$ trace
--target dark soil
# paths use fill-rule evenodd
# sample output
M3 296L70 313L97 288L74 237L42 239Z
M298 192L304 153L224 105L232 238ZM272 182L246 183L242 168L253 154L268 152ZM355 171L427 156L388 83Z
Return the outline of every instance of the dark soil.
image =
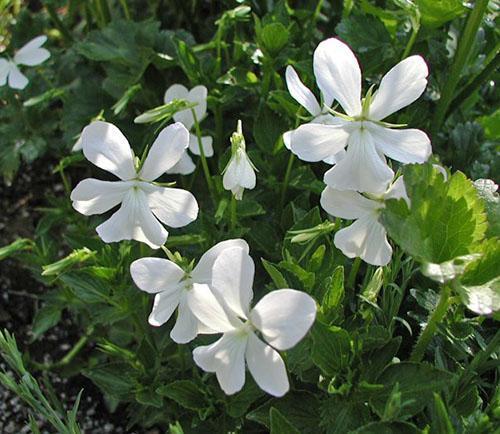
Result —
M31 344L31 323L39 304L39 297L48 289L32 277L29 271L22 267L20 262L12 258L0 262L0 329L7 329L15 335L20 350L30 354L30 359L40 363L49 363L60 359L79 338L79 329L66 317L55 327L51 329L37 342ZM52 175L53 165L48 160L40 159L28 167L22 167L17 177L9 188L0 181L0 205L3 212L0 215L0 246L10 243L19 237L30 238L40 217L37 208L46 205L47 195L63 195L64 191L57 175ZM98 389L87 379L80 375L66 378L57 372L44 373L32 372L39 379L46 375L64 406L68 409L72 407L78 393L83 389L83 393L78 416L79 424L85 433L103 434L108 433L139 433L139 431L127 431L119 408L113 415L108 412ZM28 433L28 406L14 394L0 385L0 433ZM39 426L42 433L54 433L53 428L44 421L39 420ZM0 358L0 369L6 369ZM157 431L148 431L152 434Z

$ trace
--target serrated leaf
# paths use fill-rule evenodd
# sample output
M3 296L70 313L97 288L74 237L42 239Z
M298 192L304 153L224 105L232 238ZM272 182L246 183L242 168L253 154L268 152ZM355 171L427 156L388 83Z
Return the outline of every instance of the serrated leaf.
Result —
M274 407L271 407L270 412L270 434L300 434L300 431L296 429L288 419Z
M271 278L277 289L284 288L288 288L288 284L285 278L275 265L270 262L265 260L266 259L261 258L262 263L265 269Z
M201 390L192 381L186 380L178 380L167 385L161 386L155 390L160 396L165 396L175 401L183 407L193 410L200 410L207 407L208 404Z
M345 330L339 327L333 326L329 327L316 320L311 332L313 343L311 354L314 363L322 370L325 375L331 376L335 375L348 365L351 355L351 345L349 333Z

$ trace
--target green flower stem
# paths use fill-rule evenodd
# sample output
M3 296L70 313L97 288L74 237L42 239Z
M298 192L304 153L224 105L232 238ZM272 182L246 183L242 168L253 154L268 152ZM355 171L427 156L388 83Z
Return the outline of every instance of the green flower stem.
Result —
M484 14L488 5L489 0L477 0L472 10L469 15L463 31L460 37L457 49L453 61L452 65L437 105L433 121L432 135L435 137L444 122L448 109L453 98L454 93L461 77L461 73L465 66L472 50L477 32L482 20Z
M198 120L195 111L191 109L193 115L196 134L197 139L200 152L201 161L209 193L215 206L217 202L216 199L214 186L204 151L201 138L201 132Z
M121 6L123 10L125 18L128 20L132 19L131 18L130 12L128 7L127 0L119 0Z
M295 159L295 155L292 153L290 153L284 179L281 187L280 202L280 206L279 208L282 212L284 207L286 195L288 187L290 180L291 173Z
M420 29L421 17L421 16L417 9L414 17L412 17L412 32L404 51L401 60L404 60L410 53L417 38Z
M230 227L231 231L234 231L237 225L237 203L235 198L234 195L231 195L230 212Z
M215 118L215 147L218 151L222 149L223 134L223 118L222 105L219 103L217 103L214 114Z
M444 317L450 304L451 285L445 284L441 290L439 301L434 311L429 317L427 324L419 337L410 357L410 361L417 362L421 361L432 338L435 335L438 325Z
M355 287L354 286L356 279L361 263L361 258L357 257L354 260L353 264L350 271L347 282L347 288L350 288Z

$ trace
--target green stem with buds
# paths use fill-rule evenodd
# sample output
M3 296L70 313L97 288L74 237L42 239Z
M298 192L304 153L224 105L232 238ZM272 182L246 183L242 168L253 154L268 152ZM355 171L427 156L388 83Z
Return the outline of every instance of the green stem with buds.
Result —
M214 185L211 176L206 157L204 153L204 149L202 143L201 135L201 131L197 117L195 111L191 109L194 120L195 129L196 133L197 140L200 151L201 162L205 177L210 196L215 206L217 202L216 200L215 193Z
M356 279L361 263L361 259L358 257L356 257L351 268L348 278L347 284L347 288L350 288L355 287L354 286Z
M424 329L419 337L410 357L410 361L417 362L421 361L432 338L435 335L438 325L444 317L447 311L451 301L450 297L451 291L451 287L449 284L445 284L442 288L437 306L430 316Z

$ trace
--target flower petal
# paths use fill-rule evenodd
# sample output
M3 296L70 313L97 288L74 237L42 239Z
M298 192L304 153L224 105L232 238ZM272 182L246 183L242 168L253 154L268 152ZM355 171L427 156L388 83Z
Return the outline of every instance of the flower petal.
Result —
M212 286L214 293L218 295L236 315L242 318L247 318L250 304L253 297L253 292L252 288L255 270L255 265L247 250L240 247L230 247L222 251L215 260L212 273Z
M177 307L181 296L181 289L176 291L168 292L161 292L155 295L154 304L151 312L148 319L149 324L153 326L158 327L162 325L168 321Z
M246 360L251 374L260 388L273 396L280 397L289 391L289 384L285 365L279 353L270 346L261 341L254 333L250 333L248 340L246 351Z
M351 190L374 193L384 193L388 184L392 180L394 173L391 169L377 152L372 138L366 128L362 130L356 129L352 132L350 137L346 155L342 160L331 169L325 173L324 182L331 187L340 190Z
M403 176L399 176L397 180L393 182L389 188L383 196L384 200L391 199L404 199L410 206L410 200L407 194L404 182Z
M333 216L345 219L358 219L380 207L380 204L373 200L368 199L355 191L345 190L346 191L337 190L327 186L321 194L320 203L324 210Z
M11 62L7 61L6 59L0 58L0 86L4 86L7 82L7 78L10 72L11 66Z
M243 249L248 255L249 247L246 241L242 239L230 239L218 243L205 252L201 257L191 274L193 280L197 283L201 283L212 284L212 274L214 263L217 258L224 250L236 247Z
M366 262L372 265L381 266L387 265L390 261L392 253L392 249L387 240L385 228L378 222L376 213L362 217L348 227L337 232L334 237L334 245L338 248L349 258L359 257Z
M160 221L173 228L179 228L187 225L196 219L198 214L198 204L195 198L189 191L181 189L157 186L144 183L143 188L146 193L148 204L154 214Z
M167 104L175 99L187 99L189 91L186 87L180 84L172 84L166 91L164 97L164 103Z
M210 345L195 348L193 352L193 358L196 364L202 369L208 372L215 372L219 383L222 389L226 394L230 395L235 393L242 389L245 381L245 351L247 343L247 336L240 336L228 333L223 335L219 340Z
M373 97L369 112L370 119L377 120L383 119L412 103L421 96L425 89L427 84L428 68L422 56L414 55L403 60L393 67L382 79L378 90Z
M139 173L140 178L149 181L153 181L175 165L179 161L189 144L189 132L181 123L177 122L165 128L161 131L151 147Z
M303 292L291 289L280 289L269 293L262 298L252 310L250 314L250 318L253 325L260 331L267 342L275 348L279 350L285 350L291 348L301 340L305 335L314 322L316 315L316 303L309 295Z
M242 324L237 318L231 316L212 292L208 285L194 283L188 298L188 305L194 315L206 326L215 332L224 333L233 330Z
M195 112L198 122L202 121L206 114L207 108L207 96L208 92L206 87L202 85L199 85L194 87L189 91L188 96L188 101L192 102L196 102L198 104L193 109Z
M309 123L303 125L291 132L290 139L290 145L292 152L296 154L301 160L311 162L321 161L334 155L341 151L346 145L348 141L350 133L346 127L345 123L337 125L327 125L315 123Z
M180 160L176 164L166 171L167 174L178 174L185 175L190 174L196 169L196 165L193 162L186 149L181 156Z
M47 38L44 34L35 38L30 41L17 51L14 57L14 62L17 64L21 64L29 66L34 66L42 63L50 57L50 52L44 48L39 48L46 42Z
M152 248L158 248L165 243L169 233L165 229L155 217L149 208L144 192L139 189L133 189L126 194L119 210L112 215L109 219L97 227L96 230L101 239L107 243L133 239L147 244Z
M224 173L223 182L224 189L231 190L235 188L242 187L249 189L253 189L256 184L256 177L255 172L244 150L239 150L231 159Z
M198 333L198 326L199 322L198 320L191 311L187 303L187 297L185 295L181 297L178 307L178 314L176 324L171 331L170 336L174 342L181 344L188 343L196 337Z
M87 215L101 214L120 204L131 187L130 182L118 181L104 181L90 178L80 181L71 193L70 197L73 208L82 214Z
M130 267L130 274L135 284L142 290L149 293L155 293L167 291L170 292L179 289L179 283L186 273L178 265L171 261L161 258L147 257L133 261Z
M8 82L9 86L13 89L23 89L28 85L29 81L26 76L22 73L21 72L16 65L11 63L8 78Z
M110 123L101 121L94 121L83 129L81 136L82 140L83 153L88 160L98 167L112 173L123 180L129 180L136 177L136 172L134 166L134 155L127 140L120 130L114 125Z
M431 144L429 138L423 131L416 129L391 129L374 124L371 124L368 128L376 146L383 154L397 161L404 163L423 163L428 159L432 152Z
M201 139L203 149L205 157L209 158L213 156L214 151L213 150L213 138L210 136L202 136ZM189 141L189 149L193 154L197 155L201 155L200 148L198 142L197 136L193 134L190 134Z
M300 79L294 68L291 66L287 66L285 76L288 90L291 96L313 116L317 116L321 113L321 109L317 100L312 91L307 88Z
M331 106L333 100L337 100L349 116L358 116L361 112L361 71L357 60L354 54L348 46L336 38L330 38L320 43L314 52L313 67L318 86L322 92L326 106Z

